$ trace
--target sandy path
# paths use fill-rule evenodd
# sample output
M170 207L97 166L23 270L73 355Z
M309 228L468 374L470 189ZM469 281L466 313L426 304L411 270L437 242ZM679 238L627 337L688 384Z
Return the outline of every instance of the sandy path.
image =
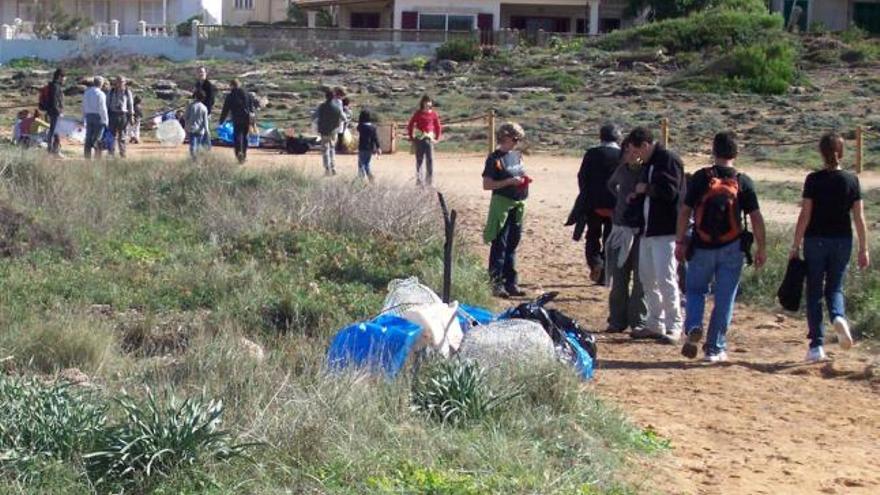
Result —
M649 461L633 476L644 492L695 494L859 494L880 493L880 394L876 358L857 350L843 353L833 343L828 350L834 361L810 366L801 363L806 348L804 319L787 317L739 305L729 337L731 360L722 366L709 367L682 358L677 347L632 341L625 336L600 334L601 368L592 387L627 413L637 424L653 428L672 443L671 454ZM561 306L598 331L605 327L606 289L588 285L581 245L570 241L570 230L561 227L576 192L575 174L580 161L572 158L533 156L527 158L528 173L535 178L520 257L524 284L529 291L561 290ZM484 255L487 250L478 239L489 196L480 189L481 155L439 156L437 168L437 186L448 193L474 249ZM291 156L255 151L248 166L290 166L320 174L319 155ZM373 164L380 181L412 182L412 157L403 153L379 159ZM753 178L768 181L802 181L804 171L746 168ZM351 177L356 169L354 156L339 158L340 176ZM791 206L768 204L782 223L791 222ZM862 181L866 188L880 187L880 174L864 174ZM136 153L154 153L148 148L140 148Z

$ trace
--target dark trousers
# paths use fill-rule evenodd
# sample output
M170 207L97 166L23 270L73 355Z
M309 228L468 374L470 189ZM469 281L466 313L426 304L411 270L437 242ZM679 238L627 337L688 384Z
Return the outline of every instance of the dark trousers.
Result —
M248 137L250 125L249 123L245 123L233 122L233 141L236 157L238 160L243 162L246 158L248 145Z
M629 328L633 330L644 328L647 310L644 295L639 277L638 259L639 245L640 240L637 235L625 263L619 267L618 262L619 249L609 249L606 268L611 284L609 296L609 314L608 323L610 328L619 331Z
M489 274L494 284L510 287L517 284L516 258L515 253L521 239L522 231L522 225L516 223L514 210L510 210L506 223L490 246L489 267Z
M84 157L89 160L92 156L92 151L96 150L100 159L101 150L100 143L106 128L101 120L100 116L96 114L86 114L85 118L86 122L86 135L84 145Z
M611 218L601 216L590 210L587 217L587 229L585 247L585 253L587 265L591 270L596 268L600 269L604 268L605 250L605 246L607 239L611 232L612 224Z
M117 146L118 147L120 156L125 159L126 155L126 141L128 137L128 114L120 112L111 112L109 115L109 130L113 138L109 151L111 156L115 154Z
M57 125L60 115L58 114L49 114L49 118L50 128L49 126L47 141L48 139L48 152L57 154L60 150L60 139L56 139L55 134Z

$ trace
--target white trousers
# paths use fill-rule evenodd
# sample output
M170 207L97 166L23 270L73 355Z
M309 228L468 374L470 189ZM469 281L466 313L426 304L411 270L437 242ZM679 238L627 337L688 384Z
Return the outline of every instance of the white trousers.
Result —
M674 256L675 242L675 235L667 236L642 237L639 246L639 273L645 296L647 310L646 329L661 335L679 334L682 329L682 317L680 305L680 295L678 286L677 261Z

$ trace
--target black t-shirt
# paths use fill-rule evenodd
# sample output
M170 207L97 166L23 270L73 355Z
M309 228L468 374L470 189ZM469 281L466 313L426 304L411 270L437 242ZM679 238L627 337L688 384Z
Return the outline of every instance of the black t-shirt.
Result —
M804 237L852 237L851 208L855 202L861 200L860 184L857 176L849 172L841 170L829 170L825 169L811 173L806 178L802 198L811 199L813 204L811 217Z
M722 179L731 178L738 175L739 184L737 198L737 217L742 224L743 213L749 214L759 209L759 203L753 182L747 175L738 173L734 167L720 166L716 165L699 170L692 177L687 188L687 193L684 200L685 205L695 210L699 205L703 197L709 189L709 181L712 176ZM705 242L696 235L693 241L696 247L709 249L722 247L731 243L714 244L710 242Z
M482 176L498 181L516 177L522 177L526 175L521 153L516 151L506 152L499 150L495 150L487 158ZM528 196L528 185L522 187L510 186L492 191L493 193L499 195L515 200L525 200Z

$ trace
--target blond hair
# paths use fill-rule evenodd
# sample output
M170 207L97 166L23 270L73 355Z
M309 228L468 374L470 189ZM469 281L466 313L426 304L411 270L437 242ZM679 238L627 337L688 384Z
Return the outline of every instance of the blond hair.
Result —
M499 141L506 137L514 138L521 141L525 136L525 132L523 128L520 124L513 122L505 122L496 130L496 139Z

